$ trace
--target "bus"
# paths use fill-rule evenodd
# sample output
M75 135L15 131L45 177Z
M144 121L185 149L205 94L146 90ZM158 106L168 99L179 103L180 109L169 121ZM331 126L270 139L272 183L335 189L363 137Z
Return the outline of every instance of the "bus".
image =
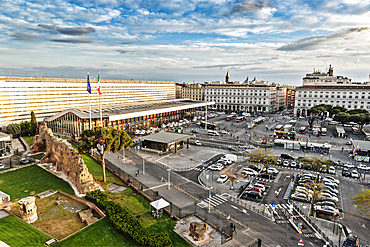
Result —
M291 131L293 126L291 124L287 124L283 126L283 130L286 132L290 132Z
M351 130L352 128L352 133L356 135L360 132L359 131L357 127L352 127Z
M326 136L327 134L327 129L324 127L322 127L321 130L321 134L322 136Z
M306 127L305 126L301 126L299 130L300 134L304 134L306 130Z
M239 116L241 117L236 117L236 122L239 122L244 121L245 117L243 116Z
M217 125L212 123L207 122L207 130L215 130L217 129ZM205 128L205 123L206 122L202 121L201 120L200 125L202 128Z
M282 126L284 125L280 124L276 126L275 129L276 130L280 130L284 127Z
M227 122L228 121L235 119L237 117L234 115L228 115L226 118Z

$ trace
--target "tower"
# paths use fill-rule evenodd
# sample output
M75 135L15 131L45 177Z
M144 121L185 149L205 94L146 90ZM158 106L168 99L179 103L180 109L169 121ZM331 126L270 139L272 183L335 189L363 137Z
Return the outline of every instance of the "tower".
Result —
M228 71L227 72L227 73L225 77L225 83L229 83L230 81L230 79Z
M329 76L333 76L333 66L332 68L330 64L329 66Z

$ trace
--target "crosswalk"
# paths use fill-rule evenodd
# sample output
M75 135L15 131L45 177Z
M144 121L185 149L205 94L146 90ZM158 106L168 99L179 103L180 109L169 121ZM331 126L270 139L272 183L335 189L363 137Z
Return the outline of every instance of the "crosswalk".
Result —
M205 208L209 206L209 204L214 207L221 205L223 203L228 201L229 200L225 197L221 195L217 195L217 194L211 197L212 198L207 198L203 200L199 203L198 204L199 207L204 208Z
M201 172L202 171L206 168L204 167L195 167L193 170Z
M290 204L265 204L265 206L269 207L274 210L279 209L285 209L287 210L291 208Z

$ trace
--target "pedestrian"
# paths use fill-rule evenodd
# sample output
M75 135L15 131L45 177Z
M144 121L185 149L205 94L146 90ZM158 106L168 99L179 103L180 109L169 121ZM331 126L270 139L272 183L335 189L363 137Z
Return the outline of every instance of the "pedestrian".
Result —
M237 233L236 228L236 224L233 224L233 230L236 234Z
M138 172L136 170L135 174L136 178L138 176Z
M139 175L140 174L140 170L137 170L137 174Z
M342 153L344 151L344 147L342 147Z

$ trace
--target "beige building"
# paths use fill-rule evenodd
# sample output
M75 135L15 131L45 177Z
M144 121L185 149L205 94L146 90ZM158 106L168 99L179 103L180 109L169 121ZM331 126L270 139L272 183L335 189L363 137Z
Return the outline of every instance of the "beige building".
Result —
M34 111L39 122L68 108L76 108L87 112L89 108L89 95L87 91L87 83L86 79L72 79L32 77L2 77L0 80L0 127L5 126L12 122L30 121L30 112ZM102 94L100 98L96 89L97 84L97 80L90 80L92 91L90 98L91 106L94 112L99 109L99 102L101 99L102 108L114 108L114 106L129 106L137 104L156 104L156 103L175 99L175 83L170 81L145 81L123 80L101 80L101 88Z
M185 99L185 98L194 100L198 101L202 101L204 100L205 86L204 84L196 83L184 83L182 84L181 93L181 98Z
M302 81L302 87L296 87L296 93L294 113L298 115L306 115L309 108L322 104L328 104L328 105L345 107L349 110L358 109L363 109L370 110L370 82L366 82L362 83L358 82L353 82L345 76L333 76L333 67L329 66L328 72L323 72L315 71L311 74L306 74Z

